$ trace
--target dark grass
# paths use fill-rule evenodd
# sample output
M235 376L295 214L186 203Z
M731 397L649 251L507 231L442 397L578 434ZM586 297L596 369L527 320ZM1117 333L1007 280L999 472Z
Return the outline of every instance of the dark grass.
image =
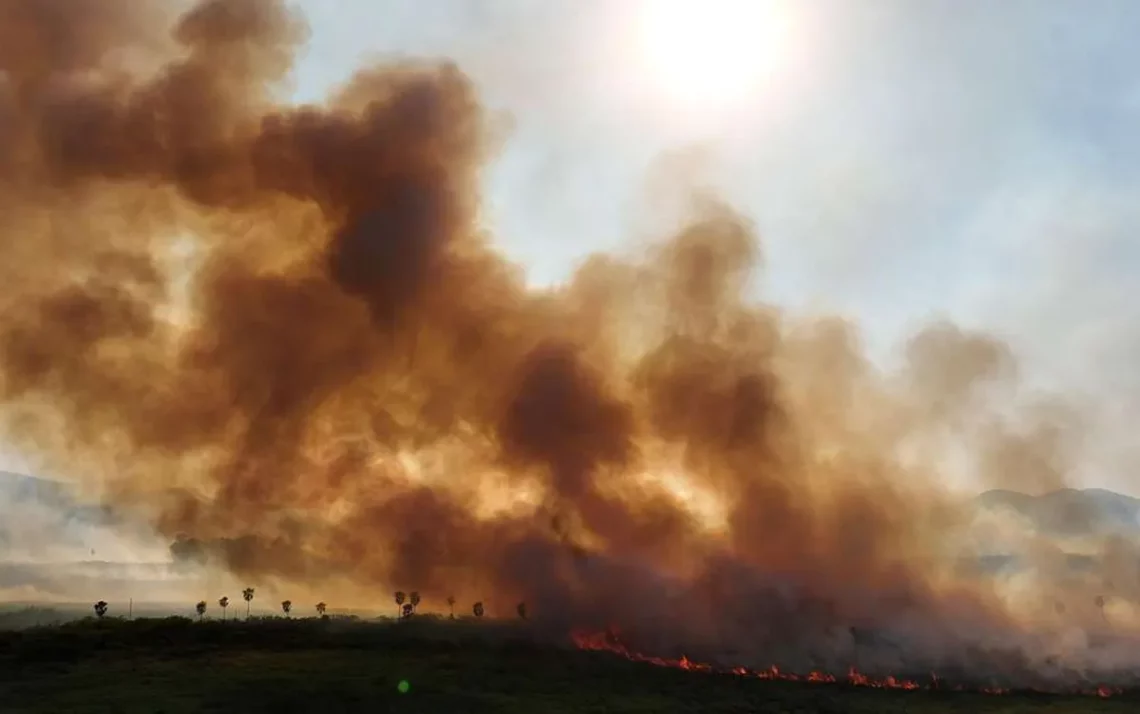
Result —
M1136 712L1140 700L1130 696L1108 699L1020 694L999 696L950 692L908 692L756 680L726 675L688 672L627 661L608 653L584 652L535 642L519 624L424 619L402 623L270 619L229 623L166 619L86 621L0 633L0 712L106 712L110 713L253 712L547 713L576 712L864 712L868 714L962 712L1074 712ZM411 690L402 695L396 687L401 679L409 681Z

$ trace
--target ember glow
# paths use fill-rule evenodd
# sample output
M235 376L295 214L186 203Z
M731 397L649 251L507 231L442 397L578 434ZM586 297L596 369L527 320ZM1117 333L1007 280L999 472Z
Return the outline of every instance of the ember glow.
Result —
M947 684L934 673L924 682L887 675L878 679L860 672L853 666L849 667L844 675L838 675L817 671L811 671L801 674L783 671L775 665L758 670L741 667L718 669L709 664L694 662L682 655L678 660L646 655L633 651L622 643L616 630L611 628L600 632L577 631L571 634L571 641L581 650L608 652L632 661L659 666L699 672L716 672L757 679L826 684L846 684L850 686L911 691L924 690L972 691L985 694L1000 695L1011 693L1008 688L984 686L969 688L961 684ZM1122 693L1121 689L1104 685L1068 692L1078 694L1106 698Z
M498 252L482 218L481 177L495 142L472 81L453 63L407 61L363 68L321 104L294 106L276 100L308 28L281 0L204 0L181 15L159 0L0 0L0 419L4 440L51 473L72 476L115 507L145 517L176 557L265 587L318 588L373 606L396 588L421 591L425 602L526 602L539 626L559 632L617 624L638 632L638 652L687 652L694 658L779 670L970 671L1033 681L1084 683L1096 672L1133 672L1140 663L1137 631L1116 613L1140 601L1140 572L1047 577L1015 592L962 571L964 503L944 488L948 463L968 461L980 486L1040 490L1065 483L1064 408L1043 410L1018 378L1017 359L1000 339L940 322L921 328L905 347L905 366L886 374L862 354L858 327L835 316L800 316L748 297L766 265L754 222L714 196L695 196L687 219L639 254L592 256L563 285L537 290ZM1115 544L1117 562L1140 562L1128 544Z

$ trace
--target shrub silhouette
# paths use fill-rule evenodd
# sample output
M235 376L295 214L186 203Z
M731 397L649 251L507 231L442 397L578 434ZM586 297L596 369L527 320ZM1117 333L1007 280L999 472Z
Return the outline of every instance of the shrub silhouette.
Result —
M105 616L108 609L108 603L104 601L100 600L94 604L93 608L95 613L97 617L101 619Z

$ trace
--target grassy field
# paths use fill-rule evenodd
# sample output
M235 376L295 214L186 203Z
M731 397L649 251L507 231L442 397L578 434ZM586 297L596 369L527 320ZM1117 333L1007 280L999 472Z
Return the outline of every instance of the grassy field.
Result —
M574 712L860 712L875 714L898 712L1089 712L1137 712L1138 699L1129 695L1107 699L1016 694L1000 696L949 692L875 690L842 685L785 683L679 670L627 661L614 655L537 644L511 625L457 621L381 623L273 619L224 623L172 619L83 621L0 633L0 712L117 712L361 712L442 713L516 712L523 714Z

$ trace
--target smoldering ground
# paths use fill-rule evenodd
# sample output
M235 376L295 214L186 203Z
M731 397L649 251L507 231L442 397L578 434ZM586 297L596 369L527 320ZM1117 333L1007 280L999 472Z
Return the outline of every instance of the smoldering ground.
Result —
M428 596L526 602L550 627L621 624L652 646L736 656L741 664L848 664L855 647L872 667L966 665L998 645L1030 658L1060 657L1074 667L1130 664L1070 639L1101 621L1091 605L1096 583L1057 581L1048 596L1011 603L988 585L959 577L947 535L961 522L956 501L940 488L949 443L991 484L1041 489L1063 481L1073 452L1061 439L1056 410L1040 409L1019 386L1015 359L999 340L938 323L913 338L902 373L881 374L861 354L857 329L839 318L797 318L745 298L764 261L750 221L708 195L694 200L691 221L638 257L595 255L562 287L528 289L522 271L497 254L480 218L480 175L497 141L469 79L452 64L407 62L361 69L320 106L288 106L274 99L308 30L280 1L212 0L175 14L158 2L0 0L0 281L0 381L8 442L88 484L102 499L146 514L182 556L217 562L238 576L298 583L351 582L365 589L416 588ZM1113 596L1132 603L1138 583L1121 583ZM1091 603L1056 614L1055 598Z

